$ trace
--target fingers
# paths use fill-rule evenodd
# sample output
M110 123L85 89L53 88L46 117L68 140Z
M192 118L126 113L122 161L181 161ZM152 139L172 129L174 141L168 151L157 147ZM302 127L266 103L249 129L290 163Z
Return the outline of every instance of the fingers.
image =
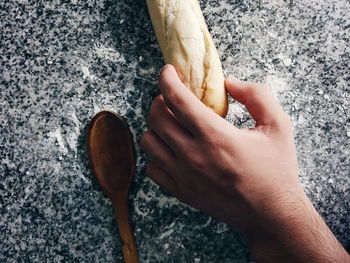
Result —
M232 78L225 81L225 85L228 92L234 99L243 104L244 104L248 111L251 115L253 119L257 122L257 126L262 125L279 125L282 121L286 119L286 114L285 114L275 98L271 94L267 87L261 84L245 82L242 82L236 79Z
M169 174L163 169L154 162L152 160L147 166L147 175L157 184L161 187L168 191L170 193L174 195L177 191L177 184Z
M160 138L159 139L155 133L151 131L147 131L143 136L141 140L141 147L145 152L151 159L147 166L147 173L150 178L161 187L173 194L176 193L176 189L177 185L176 181L170 176L170 172L174 172L176 168L175 156L174 155L167 145L162 142Z
M215 113L204 105L180 80L175 69L172 65L166 65L163 69L159 80L158 85L162 93L165 102L167 106L176 117L179 122L185 127L189 129L193 133L200 133L208 125L207 118L211 116L217 117Z
M188 144L192 137L190 133L180 124L166 106L162 98L162 96L158 96L153 102L150 111L148 119L150 128L172 149L175 153L183 151L184 145Z
M151 131L147 131L143 136L141 140L141 147L146 154L151 158L152 162L157 163L158 166L160 166L167 171L170 171L175 168L175 156L173 152L169 148L155 133Z

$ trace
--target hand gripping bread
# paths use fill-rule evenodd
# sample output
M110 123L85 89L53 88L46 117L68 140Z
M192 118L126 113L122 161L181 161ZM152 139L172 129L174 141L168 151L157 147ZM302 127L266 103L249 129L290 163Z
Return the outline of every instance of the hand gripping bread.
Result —
M219 57L206 25L198 0L147 0L147 4L152 22L157 38L158 42L166 63L174 66L182 82L205 104L218 114L224 117L226 116L228 107L227 96L224 84L224 78Z

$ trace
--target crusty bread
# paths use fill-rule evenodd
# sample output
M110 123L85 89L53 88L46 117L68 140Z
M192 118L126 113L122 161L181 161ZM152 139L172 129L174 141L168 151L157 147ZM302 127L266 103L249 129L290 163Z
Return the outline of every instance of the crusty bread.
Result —
M205 22L198 0L147 0L147 3L150 15L160 48L164 57L165 63L172 64L175 68L182 82L205 104L218 114L224 117L227 113L228 104L227 99L227 95L224 84L224 78L221 63L217 52Z

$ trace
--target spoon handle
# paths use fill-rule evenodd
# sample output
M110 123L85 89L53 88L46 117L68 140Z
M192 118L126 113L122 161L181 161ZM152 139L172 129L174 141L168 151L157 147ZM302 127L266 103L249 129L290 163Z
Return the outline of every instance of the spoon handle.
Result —
M123 196L118 196L112 199L112 204L115 212L116 220L118 225L119 233L122 244L122 251L125 263L139 263L136 244L132 228L131 223L129 212L128 203L128 195L123 193Z

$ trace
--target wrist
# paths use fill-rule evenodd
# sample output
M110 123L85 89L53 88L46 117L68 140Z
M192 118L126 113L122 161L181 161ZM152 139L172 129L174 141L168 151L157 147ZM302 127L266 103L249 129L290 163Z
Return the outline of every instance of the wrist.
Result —
M244 234L249 242L252 244L261 243L267 238L270 240L279 240L281 235L285 235L296 228L299 228L308 221L313 220L312 215L318 215L311 203L302 189L294 188L294 190L290 190L270 195L270 197L255 204L259 208L255 207L253 208L255 212L254 221L257 223L251 224L251 228L247 227Z

